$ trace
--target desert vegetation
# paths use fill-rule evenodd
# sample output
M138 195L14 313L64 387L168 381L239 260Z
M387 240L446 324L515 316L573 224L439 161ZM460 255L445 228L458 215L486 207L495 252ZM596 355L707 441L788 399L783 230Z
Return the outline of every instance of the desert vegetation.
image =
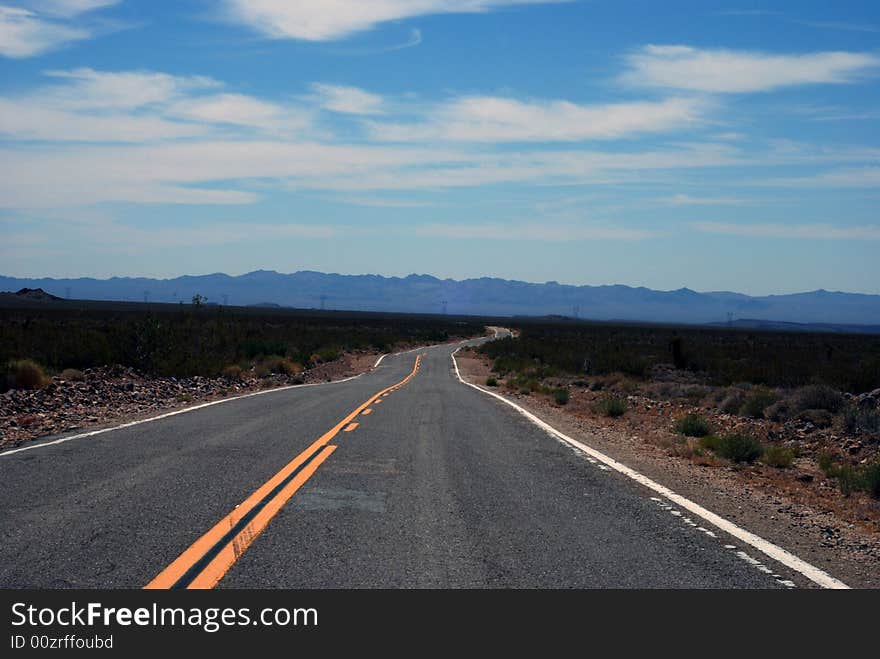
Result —
M859 491L880 498L880 390L880 335L819 334L561 322L554 323L522 322L518 336L486 344L479 349L491 366L497 385L517 395L541 395L560 405L556 392L566 391L566 408L571 414L593 416L601 423L631 428L647 419L674 434L659 442L673 455L691 458L703 465L726 465L741 469L747 466L769 468L809 483L815 470L846 496Z
M3 390L40 388L48 383L47 375L62 374L63 379L76 380L75 372L118 363L148 375L181 377L202 376L238 379L244 371L253 369L258 375L285 374L294 376L312 366L333 361L346 352L388 352L399 346L445 341L453 336L481 335L483 324L465 320L384 314L316 314L283 310L231 309L201 305L154 305L147 311L126 305L103 304L92 308L55 306L42 309L7 309L0 315L0 363L6 366L0 385Z

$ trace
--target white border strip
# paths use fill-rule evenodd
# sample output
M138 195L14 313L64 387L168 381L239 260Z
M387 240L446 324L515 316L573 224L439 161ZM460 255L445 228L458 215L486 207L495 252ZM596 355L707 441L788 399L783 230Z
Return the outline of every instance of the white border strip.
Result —
M780 563L798 572L821 587L831 589L849 589L846 584L782 548L744 529L695 503L599 451L574 439L554 428L527 410L499 394L484 389L462 379L455 356L460 348L451 353L456 375L462 383L495 398L512 407L549 434L561 440L611 468L657 493L732 536L751 546Z

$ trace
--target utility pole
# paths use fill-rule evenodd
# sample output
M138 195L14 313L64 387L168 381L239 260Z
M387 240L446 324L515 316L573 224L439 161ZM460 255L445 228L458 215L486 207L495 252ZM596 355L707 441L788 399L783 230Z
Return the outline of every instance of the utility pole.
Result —
M65 289L65 295L67 299L71 299L71 287L69 286L68 285Z
M223 295L222 293L223 305L224 306L228 306L228 301L229 295L225 293Z
M445 315L447 314L447 308L448 302L447 300L443 300L441 301L442 309L442 314Z
M143 299L144 303L148 303L149 301L150 291L146 289L143 293Z
M573 318L578 320L579 316L580 309L579 305L574 305L573 308Z
M732 326L733 322L733 313L731 312L727 312L727 323L729 327Z
M323 311L325 308L325 303L328 298L328 296L324 294L323 294L321 295L320 296L320 309Z

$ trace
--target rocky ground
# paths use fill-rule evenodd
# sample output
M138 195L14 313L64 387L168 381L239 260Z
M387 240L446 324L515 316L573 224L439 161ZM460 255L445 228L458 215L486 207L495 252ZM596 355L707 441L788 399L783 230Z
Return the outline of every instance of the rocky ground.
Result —
M66 380L59 376L53 377L47 386L36 390L13 389L0 395L0 448L10 448L30 439L98 426L119 420L127 421L195 404L265 389L295 384L329 381L357 375L371 369L379 355L370 353L344 354L340 359L320 364L299 374L269 374L260 378L254 369L242 372L240 377L217 377L165 378L148 376L120 365L83 370L76 380Z
M876 435L845 433L836 422L824 428L828 419L809 420L810 415L778 421L746 418L720 408L731 391L716 391L686 375L679 379L669 372L656 374L649 382L635 383L623 377L603 378L597 390L593 381L561 378L545 381L547 387L565 386L571 392L568 404L560 405L549 395L507 388L502 378L494 391L503 393L559 429L638 470L657 481L782 546L818 566L829 570L853 586L880 588L880 502L861 491L844 496L835 480L827 477L818 464L818 455L828 452L857 465L880 459L880 447ZM699 449L695 442L675 431L676 420L692 412L708 419L717 433L747 429L767 444L793 447L797 456L787 469L760 464L736 465ZM464 377L481 386L493 374L488 360L471 351L459 353L458 363ZM596 403L611 394L626 399L627 412L619 418L609 418L596 409ZM880 400L880 390L849 402L869 406Z

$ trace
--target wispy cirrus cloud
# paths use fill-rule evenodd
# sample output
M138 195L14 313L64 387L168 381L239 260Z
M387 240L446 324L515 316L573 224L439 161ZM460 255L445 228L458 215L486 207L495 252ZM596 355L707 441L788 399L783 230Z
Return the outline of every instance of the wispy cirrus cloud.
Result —
M706 103L697 99L674 98L656 102L652 101L595 105L581 105L562 100L538 101L522 101L510 98L483 96L459 98L429 110L425 119L414 123L371 123L368 128L375 139L399 142L447 140L466 142L539 142L614 139L638 134L667 132L693 125L702 119Z
M381 114L384 110L384 100L381 96L353 86L337 85L322 83L312 83L311 88L313 93L312 100L324 109L343 114L364 115Z
M386 22L434 14L467 13L480 13L516 5L541 4L564 2L569 0L320 0L223 0L229 20L241 23L270 38L287 38L310 41L326 41L344 38L356 33L366 31Z
M85 29L47 20L24 8L0 6L0 55L11 58L26 58L44 53L72 42L89 38L90 32Z
M648 45L626 57L629 70L620 78L626 83L633 85L700 92L727 93L764 92L799 85L852 83L880 69L880 57L869 53L836 51L795 54L786 54L718 49L700 49L682 45Z
M54 70L45 72L51 83L24 95L0 98L0 138L68 142L152 142L202 136L233 126L256 129L273 133L298 133L310 126L309 112L305 108L284 106L246 95L221 92L222 83L205 76L178 76L148 71L110 72L80 68L71 70Z
M120 4L122 0L25 0L24 4L38 11L48 14L65 17L71 17L97 10Z
M150 71L99 71L89 68L79 68L70 70L49 70L43 74L59 83L45 86L29 96L50 105L68 110L134 109L167 102L195 91L222 87L222 83L205 76L182 76Z
M31 0L15 6L0 5L0 56L12 58L24 58L37 56L75 42L92 38L98 31L89 20L75 20L84 14L116 4L119 0Z
M698 222L691 225L695 230L703 233L752 238L796 239L819 240L880 240L880 225L846 226L839 226L831 224L793 224L785 223L757 224L710 222Z

